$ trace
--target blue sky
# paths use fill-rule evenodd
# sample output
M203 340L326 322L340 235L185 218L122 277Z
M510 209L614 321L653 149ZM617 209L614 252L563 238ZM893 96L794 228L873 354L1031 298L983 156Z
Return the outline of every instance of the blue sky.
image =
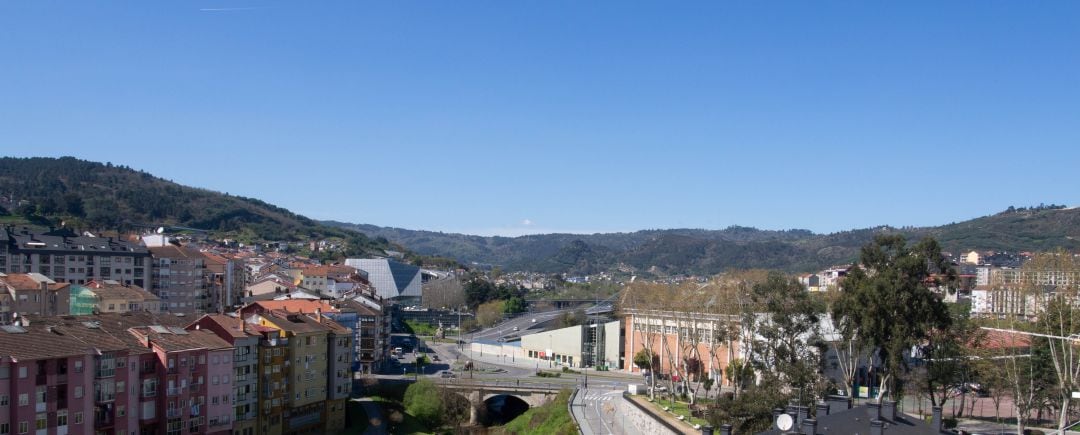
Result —
M512 235L536 232L598 232L685 227L718 229L733 225L828 232L879 225L937 225L993 213L1011 205L1080 204L1076 174L1080 148L1080 3L1074 2L863 2L275 2L269 1L81 2L9 1L0 4L0 155L77 157L128 165L185 184L262 199L315 218L440 231Z

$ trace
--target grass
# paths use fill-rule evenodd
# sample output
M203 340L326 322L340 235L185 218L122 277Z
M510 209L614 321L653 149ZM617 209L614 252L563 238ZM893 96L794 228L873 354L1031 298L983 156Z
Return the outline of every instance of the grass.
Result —
M691 415L689 403L678 401L671 402L667 400L658 397L657 401L651 403L660 413L667 412L677 416L685 416L683 421L693 425L706 425L708 422L704 419L693 417ZM669 411L664 411L662 407L669 407Z
M574 434L579 433L578 429L569 413L567 405L571 393L570 390L563 390L557 395L556 399L539 407L532 408L500 428L493 428L495 433L522 435L551 435Z
M405 321L406 328L408 331L418 336L434 336L437 328L433 326L426 323L417 322L409 320Z

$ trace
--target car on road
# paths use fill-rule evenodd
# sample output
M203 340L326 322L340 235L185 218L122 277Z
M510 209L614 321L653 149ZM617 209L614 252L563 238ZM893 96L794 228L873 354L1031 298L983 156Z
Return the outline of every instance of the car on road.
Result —
M437 354L434 355L432 355L432 360L437 362L441 360Z
M519 327L515 326L514 328L513 326L513 331L515 332L519 331Z
M531 323L536 323L537 321L537 319L536 318L532 318L531 321Z
M456 376L453 372L449 371L444 371L440 373L440 376L443 378L455 378Z

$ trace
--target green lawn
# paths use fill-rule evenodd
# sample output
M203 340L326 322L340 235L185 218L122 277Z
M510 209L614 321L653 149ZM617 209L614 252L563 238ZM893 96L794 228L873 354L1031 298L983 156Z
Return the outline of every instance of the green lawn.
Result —
M437 329L437 327L424 323L407 320L406 319L405 323L409 331L414 334L418 336L434 336Z
M692 417L688 403L679 401L672 402L658 397L656 402L651 403L657 410L657 412L664 413L670 413L676 416L683 415L685 421L692 425L697 424L703 426L707 424L706 420L694 417ZM664 411L662 407L669 407L669 411Z

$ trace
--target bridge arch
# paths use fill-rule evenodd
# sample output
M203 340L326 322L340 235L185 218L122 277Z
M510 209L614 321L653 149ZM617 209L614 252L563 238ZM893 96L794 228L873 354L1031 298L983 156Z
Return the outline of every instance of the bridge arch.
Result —
M485 396L483 401L485 422L490 425L500 425L505 424L529 410L533 405L515 394L492 394Z

